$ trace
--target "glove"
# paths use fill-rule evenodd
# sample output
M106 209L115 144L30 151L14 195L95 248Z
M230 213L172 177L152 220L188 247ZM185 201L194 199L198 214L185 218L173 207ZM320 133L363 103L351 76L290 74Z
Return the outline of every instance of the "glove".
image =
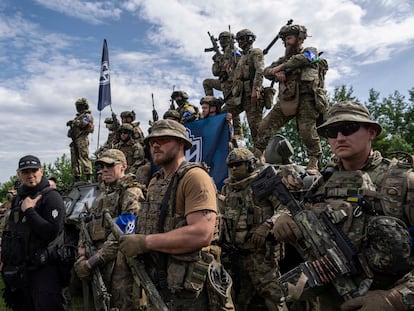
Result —
M253 234L251 238L251 241L258 247L262 246L264 244L267 237L271 230L271 225L266 222L264 222L257 227Z
M142 254L148 251L145 240L146 236L142 234L129 234L127 235L122 235L120 238L120 251L129 257L137 255Z
M298 240L302 238L302 234L298 226L291 217L287 214L283 213L276 219L274 225L273 230L273 234L276 240L280 242L285 242L294 243Z
M91 273L91 269L89 268L88 263L85 257L81 257L76 261L74 265L74 269L76 273L80 279L85 279L89 277Z
M353 310L366 311L403 311L408 310L408 306L403 303L401 294L395 289L387 291L382 290L368 291L366 295L352 299L347 301L341 305L341 311L349 311Z

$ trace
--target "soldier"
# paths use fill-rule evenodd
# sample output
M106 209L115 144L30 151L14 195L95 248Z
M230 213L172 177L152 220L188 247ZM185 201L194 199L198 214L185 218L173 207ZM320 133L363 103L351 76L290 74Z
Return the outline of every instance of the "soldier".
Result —
M122 151L126 157L128 165L125 172L125 174L131 173L135 175L138 168L145 163L145 159L144 148L141 144L133 139L134 133L134 129L131 124L127 123L123 123L120 127L118 131L119 138L119 142L114 146L114 148Z
M111 307L116 308L121 311L132 310L140 310L138 298L138 293L133 288L137 288L132 277L131 272L122 253L118 251L119 243L109 238L109 234L102 224L102 213L103 209L108 209L113 218L125 219L127 215L136 215L141 206L141 202L144 198L142 190L142 186L135 181L135 176L131 174L125 174L127 163L125 156L122 151L115 149L109 149L103 153L101 157L95 163L102 167L102 180L105 185L104 191L101 192L90 211L91 220L87 225L89 234L97 250L96 254L87 259L85 256L85 239L81 233L79 243L79 258L74 267L77 274L81 279L87 279L91 274L93 269L101 269L104 282L111 295Z
M135 112L133 110L131 111L123 111L121 114L121 118L122 124L131 124L133 127L134 132L133 139L138 141L138 142L142 144L143 143L144 135L142 130L139 125L140 125L140 122L132 122L135 120L136 116Z
M91 182L92 172L92 165L89 156L89 140L88 135L94 132L94 121L89 106L88 101L84 98L76 100L75 104L77 112L76 117L72 120L68 121L66 125L70 127L67 136L72 139L70 146L72 169L75 181L80 181L82 172L86 175L87 181Z
M231 274L234 282L236 310L247 310L255 294L259 296L264 300L267 310L284 310L281 300L283 295L277 281L279 274L278 262L281 254L281 245L275 242L270 235L273 225L272 217L280 204L276 201L266 200L259 201L255 199L250 184L259 172L256 166L257 161L252 152L244 148L235 148L229 154L226 160L230 176L225 180L221 193L224 197L224 206L220 212L224 223L223 241L222 245L223 251L223 262L229 262Z
M22 185L18 189L16 197L13 201L9 216L6 221L5 230L2 235L0 268L2 268L2 275L5 287L3 294L6 304L14 310L28 310L63 311L64 300L62 294L62 286L59 267L54 252L48 247L63 230L64 222L64 206L63 199L57 191L49 187L49 182L43 175L44 171L38 157L31 155L27 155L19 159L17 173Z
M319 215L328 215L336 226L340 227L351 243L355 255L351 262L356 268L356 272L338 276L337 269L331 282L327 282L317 299L319 303L318 310L363 310L367 311L382 310L395 311L410 310L414 309L414 273L412 269L412 261L410 237L407 227L414 225L414 175L411 155L399 160L383 158L379 151L372 151L372 142L380 133L382 128L379 123L371 119L368 109L358 102L344 101L336 104L328 112L327 120L317 128L318 133L327 139L334 155L333 162L322 174L321 178L307 196L305 208ZM304 238L296 222L287 213L282 213L276 217L273 234L277 240L289 242L296 246L305 245L310 237ZM293 282L289 287L289 296L299 299L306 294L299 289L306 288L307 280L298 289ZM302 247L307 261L318 262L315 254ZM321 266L323 275L329 269L331 274L335 269L325 260L326 264ZM290 290L297 288L296 293L292 296ZM344 291L343 298L337 293ZM351 281L346 283L342 278L346 278ZM335 287L331 284L337 280ZM353 282L354 286L347 292Z
M179 122L180 122L180 115L178 111L170 109L171 110L166 111L163 116L163 119L168 119L173 120Z
M108 130L108 136L106 141L101 147L97 149L94 153L97 157L100 157L103 152L109 149L112 149L114 145L118 143L119 139L116 131L113 119L114 118L108 117L104 120L105 125Z
M303 48L302 45L307 36L307 30L304 26L298 25L284 25L278 34L283 41L285 46L285 55L274 62L270 66L265 68L264 73L267 79L279 81L279 86L278 101L268 115L264 118L259 127L260 139L255 146L262 152L265 148L269 139L273 133L277 132L280 128L293 118L296 117L297 124L299 132L305 146L309 160L306 171L310 174L318 174L318 162L322 153L320 139L316 130L316 124L319 117L326 111L327 103L324 91L322 77L319 76L321 66L316 48L312 47ZM317 96L318 102L314 101ZM322 97L324 101L320 100Z
M180 122L184 124L184 123L193 121L198 120L200 116L199 113L198 108L189 103L188 100L189 97L187 93L183 91L174 91L171 96L171 99L176 102L178 106L176 109L179 112L180 116Z
M146 270L158 289L166 304L170 306L170 310L210 310L205 283L210 263L212 259L210 254L202 249L209 246L214 237L217 208L215 185L206 171L197 163L186 162L184 154L192 145L186 134L186 130L183 125L172 120L161 120L153 123L151 133L144 139L150 148L153 161L155 165L160 165L161 169L153 177L148 187L147 199L140 212L137 225L137 235L121 236L120 249L128 256L134 256L139 255L144 261Z

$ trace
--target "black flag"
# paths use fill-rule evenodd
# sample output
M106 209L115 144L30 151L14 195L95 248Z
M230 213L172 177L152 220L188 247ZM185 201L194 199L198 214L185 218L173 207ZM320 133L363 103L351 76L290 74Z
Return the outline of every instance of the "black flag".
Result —
M106 39L104 39L102 55L102 59L100 75L99 92L98 107L98 111L99 111L103 110L106 106L111 105L111 94L110 83L109 62L107 42Z

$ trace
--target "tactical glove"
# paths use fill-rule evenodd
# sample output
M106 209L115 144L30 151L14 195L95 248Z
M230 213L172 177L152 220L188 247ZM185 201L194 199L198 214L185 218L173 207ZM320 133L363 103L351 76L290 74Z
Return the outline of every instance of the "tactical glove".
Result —
M295 222L290 215L284 213L276 218L273 229L273 234L276 240L280 242L288 242L292 244L298 240L302 238L302 234L298 226Z
M341 305L341 311L349 311L353 310L366 311L403 311L408 310L408 306L403 303L401 294L395 289L392 289L388 291L378 290L372 291L368 291L366 295L352 299L347 301Z
M253 234L251 238L251 241L258 247L262 246L264 244L267 237L271 230L271 226L269 223L265 222L264 222L257 227Z
M80 279L85 279L89 277L91 273L91 269L89 268L87 260L83 257L84 258L80 258L75 262L74 267L74 269L76 273Z
M126 255L127 256L133 256L137 255L142 254L148 251L146 246L146 242L145 240L146 236L142 234L129 234L127 235L122 235L120 238L120 251Z

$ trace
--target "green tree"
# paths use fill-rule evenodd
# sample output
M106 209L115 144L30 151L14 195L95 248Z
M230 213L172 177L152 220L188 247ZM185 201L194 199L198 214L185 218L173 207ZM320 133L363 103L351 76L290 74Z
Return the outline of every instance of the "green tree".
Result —
M73 177L70 158L64 154L59 158L57 158L53 164L49 164L45 165L45 171L44 175L48 178L53 176L57 182L57 189L64 195L69 193L72 187L74 181L74 177Z

